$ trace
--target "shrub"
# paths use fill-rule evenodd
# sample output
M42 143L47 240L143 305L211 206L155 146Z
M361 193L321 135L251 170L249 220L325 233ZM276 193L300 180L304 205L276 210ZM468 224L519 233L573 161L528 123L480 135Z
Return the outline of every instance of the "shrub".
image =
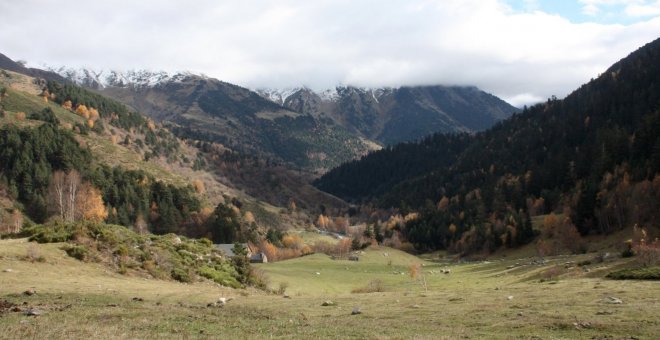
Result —
M383 281L379 279L374 279L369 282L366 286L354 289L350 292L355 293L368 293L379 292L383 292L385 291L385 287Z
M81 261L83 261L87 258L88 254L88 250L87 247L79 245L72 245L68 244L62 247L68 255Z
M215 282L224 286L235 288L241 288L241 284L233 277L226 271L219 271L215 269L208 266L204 266L199 269L199 275Z
M258 268L252 267L250 268L249 277L249 283L254 286L261 289L265 289L269 286L270 281L268 277L263 270L262 270Z
M46 258L42 255L41 254L39 250L34 244L30 244L27 249L26 252L26 256L23 258L27 261L34 262L45 262Z
M175 280L188 283L192 282L193 280L189 272L186 270L182 268L177 267L171 270L171 277Z
M654 267L649 267L629 269L625 269L609 273L606 277L611 279L620 280L628 280L626 279L635 280L660 280L660 266L656 266Z
M280 282L279 285L277 292L277 294L282 295L286 292L286 290L288 287L288 282L284 281L282 282Z

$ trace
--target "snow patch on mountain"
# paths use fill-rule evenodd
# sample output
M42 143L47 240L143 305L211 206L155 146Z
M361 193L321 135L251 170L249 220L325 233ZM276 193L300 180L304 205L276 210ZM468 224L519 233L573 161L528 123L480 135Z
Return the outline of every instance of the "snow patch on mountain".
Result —
M115 70L97 70L85 68L52 67L46 66L45 69L59 74L77 84L84 86L98 89L102 89L108 87L155 87L165 83L175 82L179 82L193 75L191 72L178 72L172 73L164 71L136 70L121 71Z
M264 98L276 103L280 105L284 104L287 98L301 90L305 88L301 87L293 87L295 88L276 89L268 88L264 88L254 89L252 90L260 95Z

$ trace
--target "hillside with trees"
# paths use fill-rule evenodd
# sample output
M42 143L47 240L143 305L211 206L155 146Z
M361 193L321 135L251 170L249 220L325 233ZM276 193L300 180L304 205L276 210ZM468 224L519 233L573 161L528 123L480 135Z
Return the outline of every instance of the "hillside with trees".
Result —
M346 199L369 200L384 208L397 208L404 212L416 212L420 215L400 228L400 233L420 249L451 249L461 252L496 249L504 244L512 246L529 241L534 233L529 222L531 216L561 211L567 218L566 223L583 235L611 232L635 225L651 228L656 235L660 208L660 90L658 80L660 76L660 39L646 45L610 67L602 75L586 84L562 100L554 98L529 108L484 132L462 138L435 136L414 144L398 146L370 154L359 161L348 163L326 174L315 183L318 187ZM354 188L356 181L378 178L388 190L376 185ZM397 183L388 183L384 178L395 178ZM448 140L434 145L431 140ZM452 138L461 140L458 144L452 143ZM419 160L424 157L440 157Z

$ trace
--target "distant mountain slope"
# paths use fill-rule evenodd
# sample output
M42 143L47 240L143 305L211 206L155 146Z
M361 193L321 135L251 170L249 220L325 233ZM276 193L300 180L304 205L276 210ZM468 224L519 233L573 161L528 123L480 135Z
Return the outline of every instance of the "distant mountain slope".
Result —
M65 82L67 80L65 78L54 72L41 70L34 68L28 68L21 64L12 60L0 52L0 69L3 69L34 77L43 78L43 79L57 81L61 82Z
M395 207L422 212L420 219L410 225L406 237L423 248L446 247L468 232L470 241L482 246L495 247L515 235L530 232L524 217L532 210L538 214L557 210L564 211L582 234L611 231L634 225L656 227L660 221L660 66L660 39L641 48L612 66L598 78L581 87L563 100L551 100L533 107L475 136L459 140L456 149L460 153L442 152L450 143L429 143L440 136L418 143L375 152L360 160L340 167L326 174L315 183L319 187L340 197L358 199L373 197L384 207ZM349 183L390 179L393 175L401 181L382 195L379 186L353 188Z
M139 111L159 121L169 121L174 123L173 131L181 136L221 143L235 150L289 163L308 169L323 171L364 154L375 148L376 144L355 135L328 119L320 119L308 113L291 111L247 89L215 79L188 73L169 74L164 72L134 71L127 72L80 70L60 68L54 70L72 81L114 98Z
M416 140L437 132L471 132L484 130L499 121L508 117L519 110L496 97L473 87L441 86L427 86L373 89L366 89L347 86L340 86L333 89L320 92L315 92L307 88L292 89L279 91L265 89L257 90L263 97L294 111L313 115L319 117L329 117L342 126L366 138L377 140L385 144Z

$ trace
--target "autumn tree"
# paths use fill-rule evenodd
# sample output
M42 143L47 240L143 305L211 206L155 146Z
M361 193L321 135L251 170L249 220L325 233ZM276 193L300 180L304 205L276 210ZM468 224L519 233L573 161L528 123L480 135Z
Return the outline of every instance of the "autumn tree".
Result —
M204 184L201 180L197 179L196 179L192 181L192 183L193 187L197 193L201 194L205 192L205 186Z
M88 109L85 105L81 104L76 107L75 113L85 118L85 119L89 119L90 118L90 114Z
M286 248L302 250L305 246L305 244L303 240L300 236L296 235L284 235L282 239L282 243Z
M66 100L66 101L62 103L62 107L67 110L71 111L72 109L72 104L71 100Z
M136 233L141 234L146 234L148 230L147 229L147 224L144 218L143 214L138 214L135 221L134 225L134 229Z
M252 212L248 211L246 211L243 217L244 221L248 224L251 225L256 223L256 220Z
M75 169L67 173L60 171L53 173L48 190L48 203L49 211L59 216L62 220L72 222L78 220L89 220L99 222L104 220L108 215L106 208L99 190L88 183L83 183L80 175Z
M100 222L107 218L108 214L102 198L102 196L99 190L88 183L85 183L81 186L78 199L76 203L77 220L86 220L96 222Z

